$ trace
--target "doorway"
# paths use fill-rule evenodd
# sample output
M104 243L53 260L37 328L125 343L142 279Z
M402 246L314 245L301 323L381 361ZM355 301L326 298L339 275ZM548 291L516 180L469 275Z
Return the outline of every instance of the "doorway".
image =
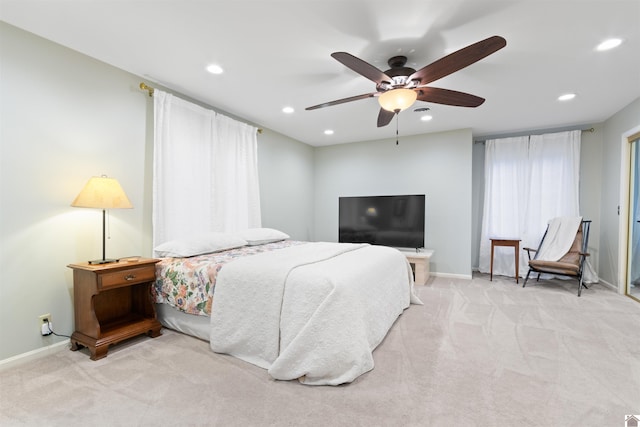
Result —
M640 134L635 134L627 138L630 145L629 188L628 233L627 258L626 294L640 302Z

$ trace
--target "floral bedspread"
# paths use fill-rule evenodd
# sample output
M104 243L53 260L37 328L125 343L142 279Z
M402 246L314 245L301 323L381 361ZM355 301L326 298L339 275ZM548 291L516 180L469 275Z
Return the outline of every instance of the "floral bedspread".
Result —
M153 299L157 303L166 303L183 312L196 315L210 316L214 293L217 274L226 263L238 258L255 254L306 243L299 241L286 240L278 242L260 245L243 247L215 253L186 258L165 258L156 264L156 280L152 290Z

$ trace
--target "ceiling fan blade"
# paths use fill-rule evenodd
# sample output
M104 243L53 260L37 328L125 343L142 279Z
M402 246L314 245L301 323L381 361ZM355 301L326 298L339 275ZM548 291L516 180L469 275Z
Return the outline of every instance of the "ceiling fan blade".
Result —
M421 85L425 85L455 72L480 60L506 46L506 40L499 36L493 36L475 43L452 53L428 65L417 71L409 77L409 80L419 80Z
M391 83L392 79L379 69L368 63L346 52L333 52L331 56L352 70L378 84L385 82Z
M379 112L378 118L377 121L377 127L383 127L389 124L393 118L396 113L391 111L386 110L382 108L381 108Z
M331 101L305 108L305 110L313 110L326 107L340 104L344 103L372 97L376 96L379 93L375 92L376 93L371 93L354 96L337 100Z
M470 107L477 107L484 103L485 99L477 96L462 92L452 90L433 87L420 87L415 89L418 93L417 99L422 101L453 106Z

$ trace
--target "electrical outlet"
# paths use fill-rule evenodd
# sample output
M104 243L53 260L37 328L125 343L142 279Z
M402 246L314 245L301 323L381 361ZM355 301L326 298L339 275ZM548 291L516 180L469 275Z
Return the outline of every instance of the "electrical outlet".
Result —
M52 321L52 319L51 314L45 314L40 316L39 317L39 329L42 336L46 336L51 335Z

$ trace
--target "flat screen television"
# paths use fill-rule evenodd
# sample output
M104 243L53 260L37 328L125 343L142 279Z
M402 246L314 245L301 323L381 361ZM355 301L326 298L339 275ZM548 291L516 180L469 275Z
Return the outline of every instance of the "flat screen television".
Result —
M339 242L352 243L366 243L403 248L424 248L425 222L425 195L391 195L384 196L339 197Z

